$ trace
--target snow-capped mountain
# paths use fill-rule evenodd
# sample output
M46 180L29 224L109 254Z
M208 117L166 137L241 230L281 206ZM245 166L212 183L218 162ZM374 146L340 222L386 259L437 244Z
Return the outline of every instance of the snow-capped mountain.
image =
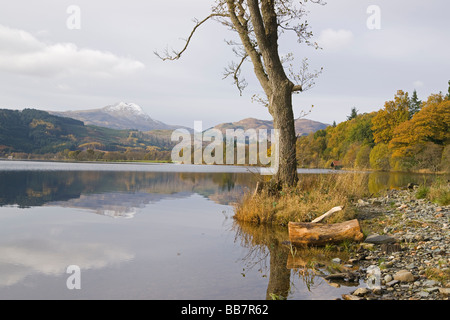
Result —
M150 116L146 114L140 106L136 104L132 103L129 103L121 102L114 105L108 106L103 109L106 112L115 114L119 113L123 113L126 115L133 115L140 116L148 118L150 118Z
M52 112L49 113L59 116L68 117L82 121L87 125L93 125L115 129L124 130L132 129L141 131L162 130L173 130L184 127L181 126L169 125L157 120L152 119L139 105L133 103L119 102L119 103L105 107L101 109L86 110L82 111Z

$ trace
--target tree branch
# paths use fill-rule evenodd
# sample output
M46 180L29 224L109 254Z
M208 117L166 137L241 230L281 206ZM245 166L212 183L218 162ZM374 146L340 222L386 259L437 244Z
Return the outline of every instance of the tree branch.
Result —
M263 89L267 95L271 95L272 90L269 84L269 79L262 62L260 53L257 51L256 47L252 42L250 38L248 27L248 21L245 22L243 21L244 15L242 11L243 7L240 8L239 19L236 13L236 5L234 0L227 0L227 4L228 8L229 16L238 33L242 43L248 55L251 59L254 66L255 74L259 81Z
M294 85L293 90L292 88L292 92L303 92L303 88L302 85Z
M228 15L220 13L213 13L201 21L196 20L196 24L190 34L187 40L186 41L185 47L180 51L179 52L173 51L174 55L170 55L166 49L166 51L162 57L156 50L154 53L157 56L162 60L164 61L168 60L173 61L180 59L183 53L187 50L192 39L195 33L199 27L212 18L219 17L229 17Z
M241 96L242 96L243 91L247 85L245 79L240 79L241 68L243 64L248 57L247 53L242 58L239 64L232 63L227 70L225 68L224 79L229 77L231 75L233 76L234 82L236 85L239 91Z

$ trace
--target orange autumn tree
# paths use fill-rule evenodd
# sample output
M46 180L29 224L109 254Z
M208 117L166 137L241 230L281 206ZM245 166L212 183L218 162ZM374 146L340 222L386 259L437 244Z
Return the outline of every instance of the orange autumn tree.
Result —
M427 162L422 165L426 167L433 166L437 168L439 161L436 156L442 153L442 149L450 142L450 100L446 100L442 94L432 94L424 104L422 110L413 116L412 120L401 123L393 130L393 137L389 144L392 154L393 159L409 159L415 162Z
M408 93L406 93L399 89L394 99L385 103L384 109L380 110L372 120L372 127L374 140L376 144L383 143L388 144L392 139L394 135L394 131L397 126L404 122L408 120L409 116L409 100Z

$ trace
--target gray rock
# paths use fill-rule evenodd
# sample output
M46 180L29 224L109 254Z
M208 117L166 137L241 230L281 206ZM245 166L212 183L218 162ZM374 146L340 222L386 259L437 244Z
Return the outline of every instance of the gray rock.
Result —
M387 283L386 284L387 287L392 287L397 284L401 282L398 280L393 280Z
M439 283L437 281L433 280L428 280L424 282L423 285L425 287L433 287L438 285Z
M431 293L439 291L440 288L438 287L434 287L430 288L428 288L422 289L426 292Z
M390 236L374 234L367 237L364 242L367 243L375 244L379 244L396 243L397 241L396 239Z
M422 291L418 293L418 296L421 298L427 298L429 295L429 293L424 291Z
M342 260L339 258L335 258L331 260L333 263L337 264L341 264Z

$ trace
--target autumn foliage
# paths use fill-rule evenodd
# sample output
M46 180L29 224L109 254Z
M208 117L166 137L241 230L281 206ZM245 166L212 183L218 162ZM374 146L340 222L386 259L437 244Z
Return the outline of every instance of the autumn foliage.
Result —
M340 161L346 168L407 171L441 171L450 172L450 94L445 96L441 93L432 95L417 108L417 97L415 93L411 99L408 93L399 90L392 101L387 101L382 109L376 112L361 114L351 117L346 121L297 140L297 157L300 167L329 167L332 161Z

